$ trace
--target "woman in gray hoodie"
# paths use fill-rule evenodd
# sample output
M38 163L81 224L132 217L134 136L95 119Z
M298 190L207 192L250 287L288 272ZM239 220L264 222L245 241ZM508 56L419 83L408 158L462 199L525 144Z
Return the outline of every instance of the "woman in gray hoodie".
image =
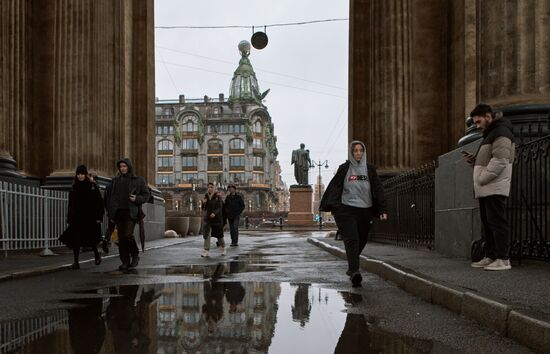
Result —
M388 218L384 191L375 167L367 162L365 150L365 144L356 140L350 143L349 154L349 160L340 166L336 174L327 187L320 204L319 211L329 211L333 214L340 233L344 241L348 263L348 273L354 287L361 286L362 277L359 271L359 257L366 244L369 231L373 222L373 218L378 217L381 221Z

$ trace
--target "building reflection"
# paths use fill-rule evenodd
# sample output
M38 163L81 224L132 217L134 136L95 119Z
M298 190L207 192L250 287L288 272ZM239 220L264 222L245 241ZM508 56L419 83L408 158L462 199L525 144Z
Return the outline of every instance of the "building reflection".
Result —
M280 285L276 283L258 283L222 282L215 279L199 283L190 283L168 284L162 289L160 299L158 328L159 332L158 353L244 353L267 353L274 333L277 308L277 300L280 294Z

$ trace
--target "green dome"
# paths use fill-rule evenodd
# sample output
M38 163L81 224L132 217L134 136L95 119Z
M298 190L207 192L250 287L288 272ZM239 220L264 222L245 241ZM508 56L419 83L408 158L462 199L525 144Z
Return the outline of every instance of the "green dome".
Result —
M238 67L235 71L231 83L229 94L229 102L256 103L261 105L261 101L265 95L260 94L258 82L253 68L248 58L250 54L250 43L247 41L241 41L238 46L241 56Z

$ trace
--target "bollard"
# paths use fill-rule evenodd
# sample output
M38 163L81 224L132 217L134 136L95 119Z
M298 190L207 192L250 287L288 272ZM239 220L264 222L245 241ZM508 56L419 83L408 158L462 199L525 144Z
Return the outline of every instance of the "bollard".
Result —
M279 217L279 225L281 231L283 228L283 218L281 217Z
M245 218L245 229L249 229L249 218L247 215Z
M322 221L323 223L323 219L321 215L319 215L319 229L322 229L323 226Z

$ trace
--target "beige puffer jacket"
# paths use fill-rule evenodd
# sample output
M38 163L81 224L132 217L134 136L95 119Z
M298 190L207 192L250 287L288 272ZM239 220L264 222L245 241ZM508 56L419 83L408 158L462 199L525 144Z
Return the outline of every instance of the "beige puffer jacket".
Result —
M508 119L503 118L493 120L486 130L483 135L483 140L476 155L473 175L473 179L475 198L485 197L492 195L496 195L509 196L511 184L512 170L513 163L515 156L515 146L513 140L512 125Z

